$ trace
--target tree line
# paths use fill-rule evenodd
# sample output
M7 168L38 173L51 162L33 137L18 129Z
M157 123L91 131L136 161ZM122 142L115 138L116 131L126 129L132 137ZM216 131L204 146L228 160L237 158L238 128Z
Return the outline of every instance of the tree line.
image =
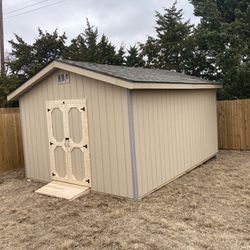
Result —
M65 33L61 34L56 30L51 33L38 29L38 36L32 44L29 44L16 34L14 39L10 41L11 51L6 64L8 73L0 77L0 106L6 106L5 96L12 90L31 77L54 59L62 58L71 60L92 62L105 64L166 69L188 74L223 83L224 87L218 94L218 99L235 99L250 98L250 5L249 0L190 0L194 7L194 15L200 17L199 25L194 26L189 21L184 21L182 9L177 9L175 2L171 8L166 8L161 12L156 11L155 20L155 36L148 36L144 43L139 42L127 49L123 46L116 48L105 34L100 36L97 28L92 26L87 19L85 30L75 38L71 40L70 44L66 45L67 38Z

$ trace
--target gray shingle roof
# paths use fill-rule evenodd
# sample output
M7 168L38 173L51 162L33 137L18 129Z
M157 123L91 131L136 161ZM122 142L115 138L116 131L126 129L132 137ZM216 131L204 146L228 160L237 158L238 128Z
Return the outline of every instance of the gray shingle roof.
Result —
M186 74L179 73L167 70L157 69L138 68L134 67L118 66L102 64L91 63L85 62L72 61L63 59L57 61L61 62L78 67L88 70L107 75L117 78L133 82L140 83L169 83L192 84L219 84L196 77L191 76Z

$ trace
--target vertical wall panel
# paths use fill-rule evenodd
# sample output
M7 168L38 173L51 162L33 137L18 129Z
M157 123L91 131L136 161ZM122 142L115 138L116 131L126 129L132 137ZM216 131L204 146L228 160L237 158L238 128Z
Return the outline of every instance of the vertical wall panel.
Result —
M124 178L126 175L125 159L124 155L125 155L124 149L124 145L123 143L119 146L118 146L120 142L117 139L117 135L123 133L123 119L119 119L121 112L122 114L121 95L120 90L119 88L115 88L112 86L114 114L114 127L116 128L114 131L115 135L116 149L116 153L117 155L121 155L121 157L117 158L116 168L111 171L117 172L118 180L116 180L120 183L119 187L119 192L124 194L126 191L127 184L126 183L126 178ZM112 134L110 134L109 138L113 138L112 137L113 132ZM116 103L120 105L115 105ZM110 156L112 159L112 154Z
M24 148L26 173L28 178L39 180L47 182L50 181L50 167L48 145L48 136L46 116L46 100L52 100L75 99L86 99L87 101L90 148L92 183L93 190L99 191L121 196L132 197L132 184L130 150L128 119L127 90L122 88L84 77L74 74L70 74L70 84L57 85L57 76L60 71L57 71L49 77L26 93L20 99L20 103Z
M123 138L124 138L122 142L124 150L124 155L125 173L125 177L124 175L122 176L120 171L120 178L122 178L126 179L126 189L124 189L124 193L131 194L133 193L132 179L131 158L131 153L130 146L129 147L126 145L130 145L130 137L129 129L128 116L129 118L128 109L128 93L126 90L126 95L124 95L122 87L121 89L120 87L121 105L122 111L121 113L122 117L123 129L122 134ZM118 138L117 136L117 143L119 143ZM123 193L120 194L123 195Z
M217 137L216 98L216 92L213 90L156 90L154 91L144 90L133 91L134 114L135 126L135 137L137 160L139 191L139 195L142 196L167 182L195 166L210 158L218 152Z

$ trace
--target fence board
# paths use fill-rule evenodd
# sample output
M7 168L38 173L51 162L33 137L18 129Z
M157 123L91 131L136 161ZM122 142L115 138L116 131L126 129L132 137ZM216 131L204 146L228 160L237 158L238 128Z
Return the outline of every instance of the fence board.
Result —
M6 109L0 108L0 173L5 171L24 167L23 151L22 144L22 140L20 120L19 109L17 108L8 108Z
M218 128L219 148L221 149L250 150L250 99L243 100L223 101L219 101L217 106L218 110Z

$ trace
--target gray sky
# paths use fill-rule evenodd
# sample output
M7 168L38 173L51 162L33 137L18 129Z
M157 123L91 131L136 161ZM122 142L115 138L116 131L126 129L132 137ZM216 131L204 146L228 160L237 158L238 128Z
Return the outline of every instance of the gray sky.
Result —
M55 3L61 0L3 0L4 18L5 46L8 51L11 49L7 42L14 37L13 34L15 33L21 36L26 42L32 42L37 36L37 28L39 27L50 32L57 28L60 34L65 31L69 41L84 30L86 17L89 19L91 24L97 26L100 34L105 33L114 44L118 46L122 43L126 46L133 45L137 42L145 41L147 35L154 35L155 15L156 10L161 12L164 7L169 7L173 4L174 0L67 0L58 4L22 15L11 18L8 17L15 15L46 5ZM198 23L199 19L193 16L193 6L186 0L178 0L178 8L183 8L185 19L190 19L192 23ZM38 5L15 12L16 10L35 3ZM44 3L37 4L42 1Z

